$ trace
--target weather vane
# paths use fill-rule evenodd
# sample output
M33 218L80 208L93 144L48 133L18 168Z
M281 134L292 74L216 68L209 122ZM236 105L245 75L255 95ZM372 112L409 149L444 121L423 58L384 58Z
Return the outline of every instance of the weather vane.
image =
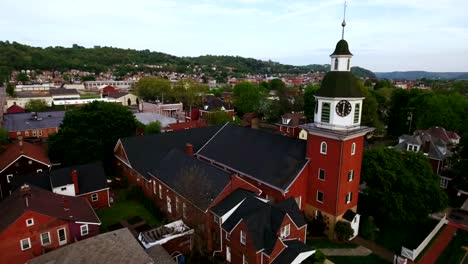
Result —
M344 39L344 32L346 24L346 20L345 22L346 16L346 11L347 5L346 0L345 0L344 5L344 12L343 16L342 29L342 39Z

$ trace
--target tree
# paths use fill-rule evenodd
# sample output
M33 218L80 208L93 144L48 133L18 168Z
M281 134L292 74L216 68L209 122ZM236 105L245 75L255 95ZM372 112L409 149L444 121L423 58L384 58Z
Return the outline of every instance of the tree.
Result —
M286 87L285 83L280 79L272 79L269 84L269 88L272 90L280 91L285 89Z
M315 106L316 103L314 95L320 87L316 85L308 85L305 90L303 95L304 99L304 114L308 120L314 120Z
M181 102L187 106L201 106L202 104L203 95L209 92L209 87L205 84L197 83L193 81L188 79L180 80L174 85L170 95L176 102Z
M153 134L157 134L161 132L161 126L162 126L160 122L158 121L154 121L149 123L144 127L144 134L146 135Z
M444 192L440 189L438 176L434 174L427 159L422 154L409 151L403 152L390 148L381 147L365 151L362 164L362 181L366 182L367 187L364 191L365 199L369 201L368 209L371 215L375 216L376 220L382 223L399 224L404 223L413 224L418 222L418 220L425 219L429 214L443 209L447 204L447 197Z
M144 77L139 80L135 85L135 89L138 96L146 100L154 100L159 99L164 100L162 98L170 96L171 88L171 84L169 80L163 78L149 77Z
M27 111L34 112L38 112L46 110L48 107L47 102L46 104L45 100L39 99L31 99L25 104L25 108Z
M339 241L348 241L352 236L354 232L349 222L345 221L338 221L335 225L334 229L335 233L336 236Z
M372 216L367 216L369 217L361 217L360 227L359 231L361 236L366 239L369 240L374 240L376 237L376 233L377 227L375 226L374 219Z
M468 174L466 173L468 170L468 133L466 132L461 138L460 142L455 149L454 154L450 160L453 170L455 176L451 183L452 186L459 190L468 191Z
M248 82L242 82L235 85L233 93L233 103L239 113L243 114L258 111L261 101L263 98L263 92L258 85Z
M55 161L60 162L64 165L76 165L98 160L102 160L108 164L112 161L114 146L119 138L131 136L135 135L136 127L136 120L134 116L126 107L117 104L102 102L94 102L66 112L65 116L58 132L49 137L49 157Z
M22 82L23 84L29 81L29 78L27 74L22 72L18 73L18 74L16 78L18 82Z
M363 102L361 122L364 125L376 128L375 134L384 134L384 126L383 122L378 114L378 104L373 92L360 83L360 88L365 98Z
M12 83L7 83L6 87L6 91L9 96L14 97L15 95L15 85Z
M9 135L8 131L6 129L2 128L0 128L0 145L2 145L8 143Z

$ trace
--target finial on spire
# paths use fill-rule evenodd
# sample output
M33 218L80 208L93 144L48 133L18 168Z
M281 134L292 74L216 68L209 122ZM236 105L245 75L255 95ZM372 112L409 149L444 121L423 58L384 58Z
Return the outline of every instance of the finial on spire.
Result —
M343 16L342 29L342 39L344 39L344 32L346 24L346 20L345 22L346 16L346 9L347 5L346 0L345 0L344 5L344 12Z

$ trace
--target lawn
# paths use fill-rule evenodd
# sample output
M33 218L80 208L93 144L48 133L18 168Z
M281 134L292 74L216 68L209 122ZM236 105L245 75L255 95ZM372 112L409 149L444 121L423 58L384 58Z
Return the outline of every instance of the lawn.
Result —
M460 263L464 256L466 252L466 251L462 249L462 245L468 247L468 232L463 230L459 229L456 234L437 260L436 264L456 263Z
M311 238L306 241L308 245L312 247L317 249L326 248L354 248L358 247L358 245L353 243L347 242L343 242L333 241L325 238L321 238L315 239Z
M330 256L326 258L329 259L329 260L336 264L386 264L390 263L385 260L374 254L371 254L367 256Z
M90 99L98 98L102 97L98 94L88 93L82 93L84 94L80 94L80 99Z
M401 247L403 246L409 249L415 249L419 245L438 223L439 221L428 218L415 225L408 225L378 226L380 229L377 234L376 243L396 253L401 253Z

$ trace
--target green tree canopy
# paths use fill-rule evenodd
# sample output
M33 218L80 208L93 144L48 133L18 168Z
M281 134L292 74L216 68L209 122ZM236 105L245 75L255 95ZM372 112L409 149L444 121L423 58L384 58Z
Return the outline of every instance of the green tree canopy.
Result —
M0 128L0 145L2 145L8 143L9 135L8 131L6 129L2 128Z
M113 155L113 149L118 139L124 137L135 135L136 127L136 120L133 114L125 107L117 104L102 102L94 102L66 112L64 119L57 134L49 136L49 156L52 160L60 162L65 165L81 164L98 160L102 160L108 164L112 161Z
M280 91L285 89L286 87L285 83L280 79L274 79L270 81L269 85L269 89L274 90Z
M411 152L401 152L395 149L383 147L365 151L362 166L362 181L366 182L367 186L365 190L365 198L369 203L367 208L378 221L394 224L407 223L411 224L425 218L431 213L444 209L447 204L447 195L439 188L439 177L433 173L429 163L426 157L419 153Z
M314 119L315 109L315 105L316 103L314 95L320 87L317 85L308 85L305 90L303 95L304 99L304 114L308 120L312 120Z
M28 75L24 74L26 73L21 72L19 73L18 74L16 78L18 82L20 82L24 83L29 81L29 79Z
M169 95L177 102L182 102L186 106L198 106L202 105L203 95L209 92L209 88L206 84L198 83L188 79L183 79L185 80L180 80L174 85L173 89Z
M258 111L261 102L264 96L263 92L258 85L248 82L242 82L234 85L233 98L233 103L239 113L247 113L254 112Z
M158 121L154 121L149 123L144 127L144 134L146 135L153 134L157 134L161 132L161 126L162 126L160 122Z
M163 78L149 77L144 77L139 80L135 85L135 89L138 96L146 100L157 100L157 99L161 100L165 97L171 97L171 84L169 80Z
M225 111L211 111L211 112L203 116L208 124L211 125L225 125L223 124L228 123L239 124L240 123L238 119L235 117L231 117L229 113Z
M6 93L12 97L16 96L15 95L15 85L12 83L7 83L6 88Z
M25 105L25 109L28 111L33 112L37 112L44 111L48 109L48 105L47 104L44 100L40 99L30 99Z

